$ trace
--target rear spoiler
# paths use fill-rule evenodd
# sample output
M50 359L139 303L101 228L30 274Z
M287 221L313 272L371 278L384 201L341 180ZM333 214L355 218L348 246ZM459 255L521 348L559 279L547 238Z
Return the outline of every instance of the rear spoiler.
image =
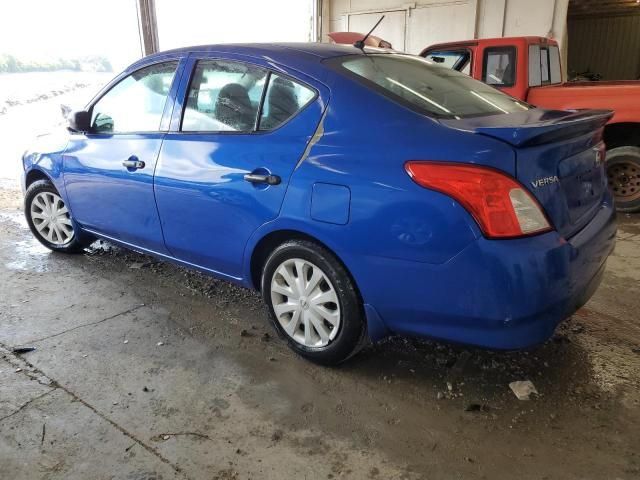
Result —
M526 112L503 115L486 116L456 120L440 120L443 124L456 129L468 131L492 137L518 147L530 146L560 141L566 138L572 138L602 128L612 117L615 112L607 110L546 111L538 109L534 109Z

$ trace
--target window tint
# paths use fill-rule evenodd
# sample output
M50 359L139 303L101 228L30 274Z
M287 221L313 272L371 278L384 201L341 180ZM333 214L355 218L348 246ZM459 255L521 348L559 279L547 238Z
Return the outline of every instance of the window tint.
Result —
M540 45L529 45L529 67L528 71L529 75L529 86L539 86L542 84L540 62Z
M513 47L498 47L486 49L484 53L483 70L483 81L489 85L500 86L512 86L515 84L516 62L516 49Z
M92 108L92 133L151 132L159 129L164 108L177 66L177 62L168 62L147 67L133 73L118 83L102 97L98 101Z
M562 81L561 64L560 59L559 48L556 46L549 46L549 60L550 80L552 84L561 83Z
M226 131L249 132L254 130L259 107L266 78L266 70L238 62L219 60L205 60L197 63L192 77L182 123L182 131L206 131L213 132Z
M260 130L268 130L276 128L293 116L307 104L315 95L314 91L294 81L276 74L271 74L260 121Z
M464 74L469 74L470 70L470 52L466 50L458 50L456 51L432 51L427 54L426 59L438 65L466 73Z
M346 73L370 88L410 108L432 116L450 118L459 118L521 111L530 109L528 105L462 73L439 67L420 57L398 54L369 54L343 57L329 61Z
M552 45L548 46L534 45L529 45L529 86L539 86L543 84L556 84L562 82L562 77L559 50L557 46Z
M545 47L540 50L540 62L541 80L543 83L547 83L550 81L549 66L549 56L548 51Z

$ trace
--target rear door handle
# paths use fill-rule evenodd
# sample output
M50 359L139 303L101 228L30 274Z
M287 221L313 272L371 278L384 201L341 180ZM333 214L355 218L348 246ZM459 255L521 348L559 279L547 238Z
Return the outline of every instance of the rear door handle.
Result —
M253 184L258 184L277 185L281 183L281 179L279 176L275 175L248 174L244 175L244 180Z
M138 160L138 158L134 156L131 156L126 160L122 162L122 165L128 169L132 169L134 170L141 169L145 167L145 162L143 161Z

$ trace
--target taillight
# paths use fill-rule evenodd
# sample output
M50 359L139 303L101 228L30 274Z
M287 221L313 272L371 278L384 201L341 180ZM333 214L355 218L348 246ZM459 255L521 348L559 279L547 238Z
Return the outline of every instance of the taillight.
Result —
M410 161L405 164L406 171L416 183L424 187L435 190L450 196L460 203L475 219L485 236L491 238L511 238L536 234L551 230L551 226L537 201L521 184L511 177L494 169L475 165L468 165L434 162Z

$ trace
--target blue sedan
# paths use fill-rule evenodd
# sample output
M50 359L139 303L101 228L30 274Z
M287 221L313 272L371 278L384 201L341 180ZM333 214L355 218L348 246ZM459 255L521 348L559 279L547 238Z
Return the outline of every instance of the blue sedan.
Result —
M498 349L519 349L545 341L559 323L586 302L598 286L615 240L615 215L604 171L603 129L611 111L545 111L519 101L471 78L416 57L389 51L328 44L210 45L164 52L141 59L115 78L81 111L70 113L68 131L44 138L23 157L26 219L35 237L54 252L77 252L98 237L262 292L276 329L298 354L322 364L336 364L350 357L365 343L393 334L422 336Z

